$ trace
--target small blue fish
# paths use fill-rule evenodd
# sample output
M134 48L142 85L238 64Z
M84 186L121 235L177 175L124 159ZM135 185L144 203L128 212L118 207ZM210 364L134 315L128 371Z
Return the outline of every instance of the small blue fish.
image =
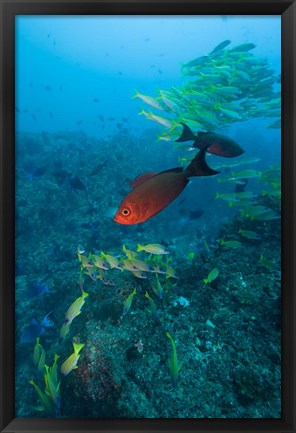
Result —
M49 291L48 285L35 281L29 287L28 285L27 293L29 298L32 298L40 296Z
M40 324L34 319L32 319L30 323L24 330L22 334L19 342L25 344L35 342L37 337L39 337L44 331L44 327Z
M44 327L50 327L54 326L54 322L53 322L49 319L48 318L49 315L52 314L52 311L46 315L41 322L41 325Z

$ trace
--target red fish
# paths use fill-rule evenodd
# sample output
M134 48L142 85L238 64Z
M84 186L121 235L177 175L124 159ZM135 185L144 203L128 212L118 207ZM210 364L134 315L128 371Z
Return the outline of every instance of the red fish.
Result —
M148 173L138 176L133 183L134 187L122 201L114 217L114 221L121 224L130 225L145 222L168 206L181 192L186 186L189 181L188 177L197 176L208 176L216 174L220 172L211 169L207 164L205 160L205 154L209 145L201 149L185 170L181 167L170 169L157 174L153 173Z
M206 145L208 145L207 152L220 156L225 157L235 157L240 155L245 152L238 143L226 136L212 132L198 132L198 135L194 135L190 128L186 124L182 123L183 127L183 131L180 137L175 141L177 142L194 141L193 147L201 149Z

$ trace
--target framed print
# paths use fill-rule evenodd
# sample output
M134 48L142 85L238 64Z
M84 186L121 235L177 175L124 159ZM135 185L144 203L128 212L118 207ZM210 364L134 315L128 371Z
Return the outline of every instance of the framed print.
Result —
M295 1L205 2L12 1L1 0L1 369L1 432L166 432L171 431L294 432L295 368L295 296L294 292L295 246L295 40Z

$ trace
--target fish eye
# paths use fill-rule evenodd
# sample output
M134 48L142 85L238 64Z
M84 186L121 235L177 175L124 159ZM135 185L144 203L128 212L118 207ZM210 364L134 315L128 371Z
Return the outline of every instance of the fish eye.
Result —
M129 209L128 208L124 208L126 209L123 209L122 214L125 216L127 216L131 213Z

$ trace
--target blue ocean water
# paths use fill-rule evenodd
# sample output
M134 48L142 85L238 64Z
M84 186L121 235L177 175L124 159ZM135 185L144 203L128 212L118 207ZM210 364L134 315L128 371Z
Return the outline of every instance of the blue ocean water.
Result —
M138 16L64 17L18 16L16 23L16 410L17 417L111 418L279 418L281 414L280 385L281 194L280 179L280 60L280 16ZM112 218L120 212L120 203L133 216L137 205L149 216L141 223L118 223ZM127 202L134 180L135 209ZM180 139L187 126L195 137ZM192 174L187 168L195 157L197 162ZM225 156L222 152L234 150L239 153ZM161 172L183 166L183 171ZM220 172L209 176L208 168Z

